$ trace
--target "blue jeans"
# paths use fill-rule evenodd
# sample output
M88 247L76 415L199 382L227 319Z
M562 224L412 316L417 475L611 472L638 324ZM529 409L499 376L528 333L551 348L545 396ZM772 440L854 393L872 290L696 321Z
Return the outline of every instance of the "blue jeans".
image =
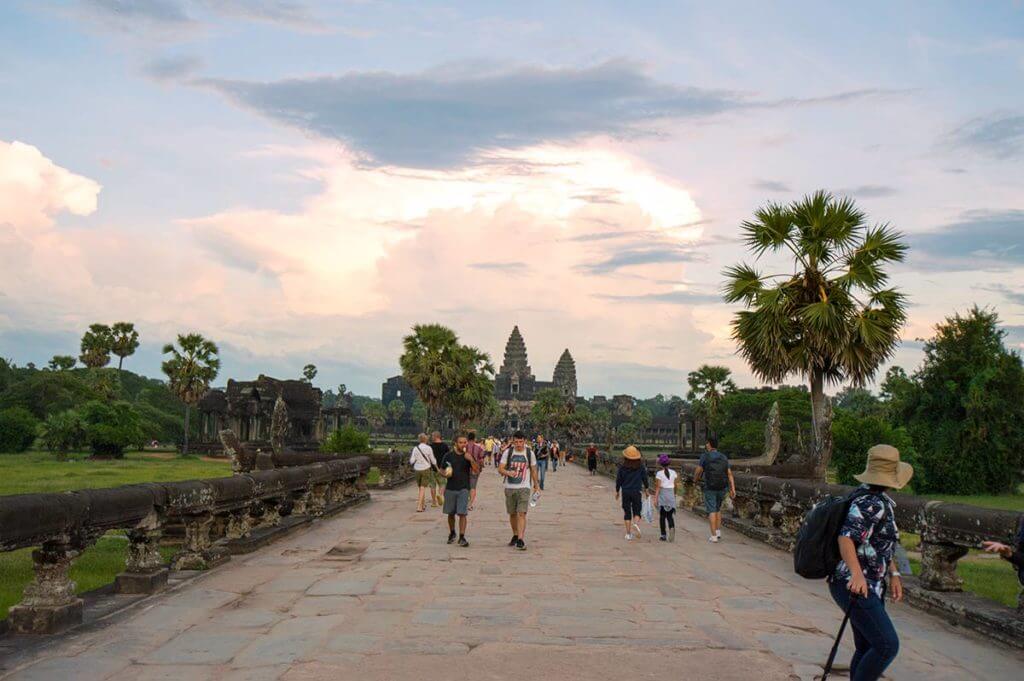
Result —
M552 466L553 472L557 471L558 463L558 459L556 456L552 456L551 459Z
M537 464L539 483L540 490L544 490L545 477L548 466L548 459L537 459Z
M891 620L886 611L884 601L871 591L867 598L857 597L850 612L850 623L853 631L856 650L850 663L850 681L877 681L897 655L899 650L899 640ZM844 580L834 580L828 583L833 600L845 611L851 595Z

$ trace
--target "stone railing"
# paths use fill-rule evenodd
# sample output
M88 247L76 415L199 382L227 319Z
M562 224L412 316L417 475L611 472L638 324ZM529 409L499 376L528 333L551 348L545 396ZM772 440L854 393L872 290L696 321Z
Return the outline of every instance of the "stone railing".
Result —
M409 454L398 452L374 452L369 455L371 466L375 467L379 474L376 486L387 490L415 479L415 472L409 461Z
M29 494L0 497L0 552L33 547L35 579L25 589L22 601L9 611L8 629L16 633L52 633L82 622L83 605L68 574L72 561L104 534L113 530L125 531L129 543L125 570L116 577L115 590L127 594L152 593L166 586L169 572L158 551L165 530L181 530L181 545L171 561L171 570L204 570L227 560L232 553L246 553L296 526L340 510L366 498L366 476L371 463L366 456L209 479L164 483L151 483L63 493Z
M907 579L908 600L924 608L934 610L968 624L1002 640L1024 647L1024 593L1017 611L962 593L963 581L957 572L957 561L985 541L1014 542L1021 516L1017 513L925 499L917 496L892 493L896 507L896 521L901 531L920 535L920 574ZM736 472L734 476L736 487L736 499L726 502L722 521L737 530L763 540L780 549L791 550L804 515L816 503L830 495L843 496L855 489L849 486L749 474ZM681 464L680 489L680 507L703 514L703 500L701 488L693 482L696 463L685 462Z

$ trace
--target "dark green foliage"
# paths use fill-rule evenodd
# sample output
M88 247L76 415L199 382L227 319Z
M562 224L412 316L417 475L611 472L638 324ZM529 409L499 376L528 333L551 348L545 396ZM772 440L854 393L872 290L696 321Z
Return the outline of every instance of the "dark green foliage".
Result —
M957 314L936 327L936 335L925 344L925 362L913 376L912 388L894 378L893 385L903 391L892 417L906 423L927 471L926 485L918 491L958 494L1000 493L1012 490L1021 482L1024 465L1024 368L1019 355L1005 349L997 313L975 307L964 316Z
M712 423L712 430L719 435L719 449L733 459L759 456L764 452L765 428L771 405L778 400L781 420L781 449L779 458L783 461L793 455L804 454L810 443L811 413L809 392L802 387L785 386L776 390L765 388L758 390L746 389L722 395L718 416Z
M0 411L0 453L16 453L24 451L31 446L36 436L39 424L37 419L27 410L21 407L13 407Z
M370 434L350 424L333 432L321 445L321 451L327 453L351 454L356 453L364 453L370 451Z
M79 410L86 429L86 440L96 458L122 458L126 448L139 444L143 437L138 414L129 402L119 401L109 403L96 400L85 403Z
M21 370L19 379L0 394L0 409L12 407L21 407L28 410L39 420L43 420L50 414L65 411L91 399L97 399L99 396L94 388L84 380L85 370L65 371L35 371Z
M900 451L900 459L914 466L915 474L910 484L913 489L919 490L926 485L926 474L921 465L910 435L905 428L892 426L881 413L859 415L850 411L836 411L832 427L834 449L832 462L836 471L837 483L855 485L860 484L852 477L865 469L866 455L869 448L878 444L890 444Z
M49 415L40 430L40 439L43 447L56 454L59 460L66 459L68 452L84 446L86 442L86 426L80 415L74 410L70 409L65 411Z
M834 398L833 405L836 410L843 410L861 416L873 414L883 414L884 406L880 399L867 389L852 386L843 389Z

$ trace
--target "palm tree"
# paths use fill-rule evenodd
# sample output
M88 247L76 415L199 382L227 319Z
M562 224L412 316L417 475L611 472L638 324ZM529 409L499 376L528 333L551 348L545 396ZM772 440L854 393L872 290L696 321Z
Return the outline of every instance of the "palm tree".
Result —
M886 225L867 226L865 214L848 198L838 199L821 190L787 206L771 203L757 210L753 219L742 224L746 242L757 259L768 251L785 253L793 259L793 271L766 276L745 262L725 270L724 299L731 303L742 302L745 307L732 319L733 336L756 377L777 384L795 372L809 381L812 402L813 458L820 476L831 459L829 403L824 391L826 383L836 384L848 379L856 386L864 385L896 348L906 316L906 297L895 288L887 287L886 265L904 260L907 247L900 234Z
M400 365L404 379L415 389L418 396L427 408L427 422L444 410L450 387L454 382L459 369L455 354L458 344L458 338L453 331L439 324L419 324L413 327L413 333L405 337L403 341L404 352L400 358Z
M713 422L717 415L723 394L736 391L736 386L731 379L731 370L723 366L705 365L688 374L689 391L686 398L699 404L698 408L704 413L709 425Z
M133 323L125 322L118 322L113 325L111 329L112 333L111 352L119 357L118 370L121 371L124 358L133 355L139 346L139 335L135 328Z
M488 354L474 347L458 345L454 353L456 369L455 379L445 400L445 409L458 420L459 428L487 414L494 396L493 380L495 371Z
M305 381L311 383L316 376L318 372L318 370L316 366L312 364L308 364L303 367L302 373Z
M365 405L363 409L363 414L372 431L377 432L386 423L387 413L385 408L380 402L374 401Z
M419 428L424 430L427 428L428 414L427 408L423 402L416 398L411 409L411 416Z
M54 371L65 371L74 368L77 361L75 357L64 355L54 355L48 363L49 368Z
M188 455L190 411L191 406L197 403L208 390L211 382L216 378L220 367L220 361L216 344L197 333L178 335L177 339L180 350L172 344L165 345L162 353L171 357L162 363L162 370L168 376L170 389L185 405L184 440L183 454Z
M79 359L87 368L100 368L106 366L109 362L113 340L111 328L103 324L92 324L82 337L80 347L81 353Z

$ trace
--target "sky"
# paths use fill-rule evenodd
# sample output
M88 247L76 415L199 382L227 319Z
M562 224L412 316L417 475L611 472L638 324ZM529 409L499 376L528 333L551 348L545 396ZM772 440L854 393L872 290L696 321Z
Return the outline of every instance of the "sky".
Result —
M854 198L873 223L887 223L907 236L911 253L891 274L912 303L895 362L912 371L935 324L976 304L998 310L1011 348L1024 349L1024 1L984 2L447 2L252 0L11 0L0 12L0 357L43 365L53 354L77 354L80 333L92 322L135 321L143 343L125 367L157 377L163 344L195 330L218 342L223 365L217 383L266 375L298 378L307 362L319 366L318 385L377 395L383 379L397 373L402 339L416 323L441 322L500 362L506 338L518 323L537 378L547 381L563 348L573 352L581 394L686 394L686 374L704 362L730 366L740 386L758 385L729 338L734 307L720 301L723 268L752 259L739 239L741 223L767 202L789 202L820 188ZM759 261L765 272L787 271L784 261Z

